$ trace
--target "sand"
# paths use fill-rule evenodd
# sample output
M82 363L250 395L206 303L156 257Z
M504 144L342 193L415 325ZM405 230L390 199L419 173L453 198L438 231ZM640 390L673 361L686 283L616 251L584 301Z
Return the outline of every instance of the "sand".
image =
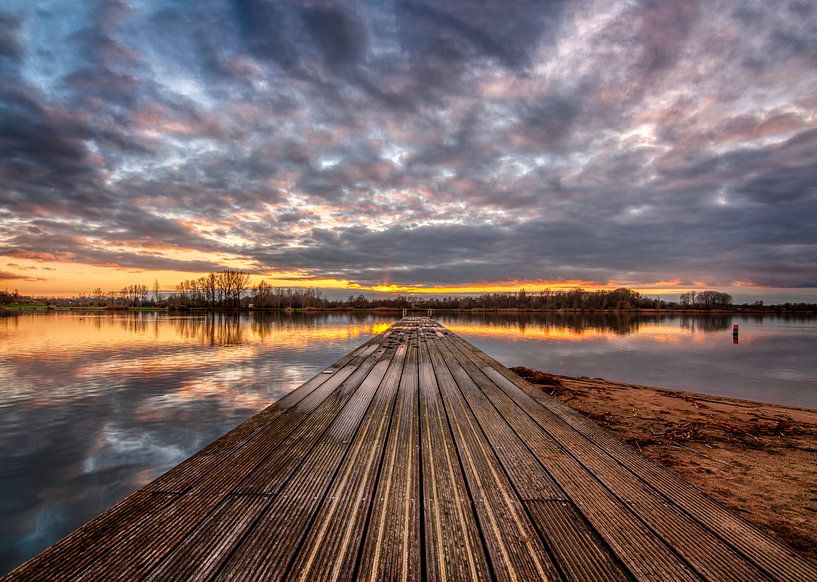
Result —
M541 398L557 398L610 430L640 450L648 457L671 469L689 482L805 556L817 561L817 411L707 395L612 382L596 378L556 376L525 368L513 368L516 372L542 388Z

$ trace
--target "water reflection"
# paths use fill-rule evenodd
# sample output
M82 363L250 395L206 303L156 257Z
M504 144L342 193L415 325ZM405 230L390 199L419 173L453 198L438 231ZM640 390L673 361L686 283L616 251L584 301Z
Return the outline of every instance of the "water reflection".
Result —
M508 366L523 365L565 375L599 377L627 382L682 389L742 398L817 408L817 320L814 316L722 315L698 317L674 314L640 316L636 314L536 314L487 314L439 315L440 321ZM740 328L740 342L734 342L732 327L736 322Z
M50 544L289 391L388 325L389 315L331 314L265 314L178 316L148 313L105 314L53 313L0 318L0 508L5 516L0 526L0 572L4 572Z
M677 328L684 328L690 331L713 332L731 328L733 316L727 315L694 316L680 315L640 315L634 312L608 313L566 313L521 313L499 314L493 313L439 314L438 319L446 324L465 326L474 329L481 327L485 333L526 333L531 330L543 337L549 335L562 338L569 336L591 334L597 335L611 333L619 335L627 335L662 328L683 331ZM788 316L786 320L796 320Z
M0 573L31 556L297 386L389 324L396 315L348 313L275 313L176 315L145 313L53 313L0 317L0 509L5 517L0 525ZM623 314L439 314L436 318L507 365L525 365L564 374L592 376L807 406L817 407L817 320L812 317L725 316L705 317ZM731 324L740 323L740 345L732 344Z

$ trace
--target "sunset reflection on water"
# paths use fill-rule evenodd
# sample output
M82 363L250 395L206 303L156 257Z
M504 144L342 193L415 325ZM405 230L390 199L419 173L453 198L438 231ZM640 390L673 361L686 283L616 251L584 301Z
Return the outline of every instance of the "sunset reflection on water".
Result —
M387 329L400 313L270 313L176 315L160 313L55 313L0 317L0 490L5 516L0 525L0 573L41 550L290 391L374 335ZM521 365L568 375L583 375L805 406L817 407L817 324L815 318L638 316L633 314L434 313L437 320L508 366ZM740 323L740 345L732 344L732 323Z
M563 375L601 377L612 380L817 408L817 319L813 316L794 316L732 315L694 316L674 314L644 315L624 313L499 313L439 315L440 322L508 366L532 367ZM732 327L736 322L740 327L740 344L733 343Z
M5 517L0 527L0 574L37 552L279 398L373 335L389 328L391 314L241 314L172 315L152 313L59 313L26 314L0 318L0 494L4 500Z

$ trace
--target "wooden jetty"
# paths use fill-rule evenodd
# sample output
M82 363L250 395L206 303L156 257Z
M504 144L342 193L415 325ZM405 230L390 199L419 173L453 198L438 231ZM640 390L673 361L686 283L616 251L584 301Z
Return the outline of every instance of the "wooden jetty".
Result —
M404 318L280 400L9 574L7 580L185 580L189 579L406 580L624 580L817 580L817 567L563 404L540 396L536 389L484 353L428 318Z

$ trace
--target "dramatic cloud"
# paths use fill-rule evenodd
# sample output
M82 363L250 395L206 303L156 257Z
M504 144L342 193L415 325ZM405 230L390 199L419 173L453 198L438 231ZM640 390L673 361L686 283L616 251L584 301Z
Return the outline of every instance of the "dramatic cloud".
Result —
M477 286L482 283L571 282L649 286L671 280L678 288L702 281L711 286L817 287L817 19L817 6L803 0L719 2L646 0L614 3L590 0L535 2L397 0L391 3L248 0L194 2L49 2L13 5L0 14L0 254L16 264L53 269L48 278L59 279L60 265L186 274L237 265L261 275L344 281L358 285Z
M38 277L34 277L17 273L5 271L0 271L0 281L10 282L17 281L24 281L28 282L41 281L45 281L45 278Z

